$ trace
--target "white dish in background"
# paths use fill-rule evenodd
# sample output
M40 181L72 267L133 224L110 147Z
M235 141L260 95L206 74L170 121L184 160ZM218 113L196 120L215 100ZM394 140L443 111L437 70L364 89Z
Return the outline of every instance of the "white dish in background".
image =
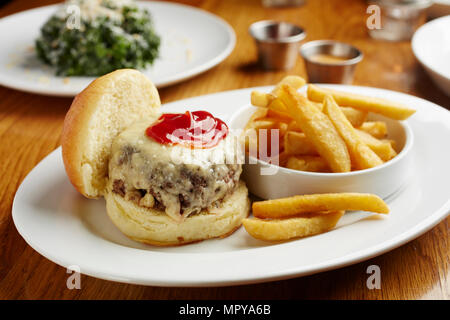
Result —
M299 171L273 165L250 156L251 162L244 165L243 178L250 192L263 199L273 199L287 197L300 194L306 194L336 192L352 192L373 193L384 199L400 189L411 173L411 166L413 142L413 132L406 121L398 121L374 114L369 114L369 120L376 121L381 120L386 122L388 130L388 139L395 140L398 154L396 157L380 166L374 168L344 173L323 173ZM243 129L256 108L248 105L237 112L229 121L230 129ZM277 174L259 174L265 170L270 173L275 172Z
M414 54L424 68L437 86L449 96L450 96L450 16L439 18L429 22L420 27L415 33L412 39L412 49Z
M162 87L182 81L199 74L215 66L224 60L232 51L235 45L235 35L233 29L222 19L208 12L189 6L162 2L153 1L149 2L138 2L139 6L148 9L152 15L156 32L161 36L160 57L152 65L143 71L157 87ZM35 40L39 36L41 27L57 9L59 5L52 5L25 11L0 19L0 41L3 45L0 51L0 85L19 90L40 94L60 96L74 96L87 86L96 77L73 77L55 76L54 69L46 65L38 60L33 49Z
M296 277L333 269L362 261L396 248L429 230L447 216L450 210L450 190L447 185L450 178L450 149L444 147L445 137L450 136L450 112L428 101L401 93L380 89L341 85L332 87L347 91L390 99L414 107L417 111L408 121L415 137L412 167L414 174L404 187L386 200L392 212L377 219L370 219L371 213L350 212L345 215L334 230L315 236L283 243L268 243L251 238L242 227L228 238L205 241L185 246L162 248L143 245L127 238L108 220L104 201L86 199L77 193L71 185L64 170L60 149L56 150L38 164L23 181L15 196L12 211L13 220L18 231L30 246L47 258L64 267L78 265L82 273L95 277L115 281L148 285L169 286L218 286L244 284ZM207 110L226 121L243 106L248 104L252 90L270 91L271 87L261 87L219 93L174 102L163 106L163 112L181 112L187 110Z

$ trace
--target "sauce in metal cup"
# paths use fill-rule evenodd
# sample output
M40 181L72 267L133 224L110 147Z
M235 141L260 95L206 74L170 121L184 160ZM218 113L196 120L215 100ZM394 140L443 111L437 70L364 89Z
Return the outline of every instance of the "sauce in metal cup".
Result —
M348 44L331 40L319 40L317 41L312 41L305 44L301 47L300 52L305 62L305 65L309 80L309 82L318 83L338 83L349 84L353 81L353 77L356 65L362 60L363 56L362 52L356 48Z

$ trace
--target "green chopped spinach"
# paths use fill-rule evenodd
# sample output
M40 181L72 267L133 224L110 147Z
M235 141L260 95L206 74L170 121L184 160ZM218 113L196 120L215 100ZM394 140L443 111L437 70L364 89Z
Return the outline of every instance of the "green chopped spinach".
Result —
M45 63L55 67L57 75L72 76L99 76L120 68L129 68L142 69L152 64L157 57L160 44L160 38L154 31L150 14L147 10L132 6L123 6L121 10L121 19L116 19L106 16L99 16L92 20L88 19L81 19L79 28L69 28L67 22L67 16L55 13L42 27L40 36L36 41L36 51L39 58Z

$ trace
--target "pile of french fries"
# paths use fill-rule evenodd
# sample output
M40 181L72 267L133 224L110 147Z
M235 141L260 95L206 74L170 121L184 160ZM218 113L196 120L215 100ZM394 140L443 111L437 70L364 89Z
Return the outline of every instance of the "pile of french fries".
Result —
M246 125L244 136L248 136L248 130L279 129L279 162L281 166L302 171L325 172L346 172L371 168L380 165L396 156L395 141L385 139L388 133L386 123L382 121L367 121L368 112L377 113L396 120L405 120L416 111L399 104L382 99L364 96L322 88L314 85L308 85L306 96L296 91L305 84L305 80L297 76L287 76L277 84L271 93L264 93L257 91L251 93L251 103L258 108ZM254 143L258 148L260 142L246 140L247 151L250 143ZM269 150L270 154L278 150Z
M245 139L252 136L258 139L259 135L247 135L248 130L279 129L279 148L278 153L281 165L291 169L318 172L346 172L371 168L380 165L396 156L395 142L387 139L387 124L381 121L367 121L368 112L377 113L396 120L405 120L416 111L405 106L382 99L369 97L326 89L312 85L308 85L306 96L296 91L305 84L305 80L297 76L288 76L278 83L271 93L252 92L251 101L254 106L259 107L247 123L244 133L246 148L253 142L259 148L260 142ZM350 193L302 195L287 198L254 202L252 206L254 218L244 219L243 224L249 234L258 239L270 241L279 241L319 234L333 229L346 210L358 210L379 213L388 213L389 209L382 199L372 194ZM278 150L267 150L266 153Z
M248 218L243 220L243 224L247 232L255 238L267 241L280 241L315 235L328 231L334 228L339 220L344 214L346 210L359 210L385 214L389 213L389 209L385 202L377 196L372 194L352 193L333 193L329 194L324 194L302 195L286 198L254 202L252 208L254 218Z

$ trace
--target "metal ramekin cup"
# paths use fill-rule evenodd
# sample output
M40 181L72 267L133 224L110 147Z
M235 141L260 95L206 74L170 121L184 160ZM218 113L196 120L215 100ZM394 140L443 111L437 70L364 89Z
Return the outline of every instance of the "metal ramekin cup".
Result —
M300 43L306 36L306 32L300 27L290 23L267 20L254 23L248 28L251 35L255 40L258 51L258 60L260 65L267 70L288 70L295 66L298 56L298 50Z
M356 65L363 59L363 53L355 47L349 44L332 40L318 40L305 43L300 49L300 53L304 59L309 82L316 83L337 83L348 84L352 83ZM319 62L311 60L312 57L318 54L325 54L342 58L346 60L330 63Z

